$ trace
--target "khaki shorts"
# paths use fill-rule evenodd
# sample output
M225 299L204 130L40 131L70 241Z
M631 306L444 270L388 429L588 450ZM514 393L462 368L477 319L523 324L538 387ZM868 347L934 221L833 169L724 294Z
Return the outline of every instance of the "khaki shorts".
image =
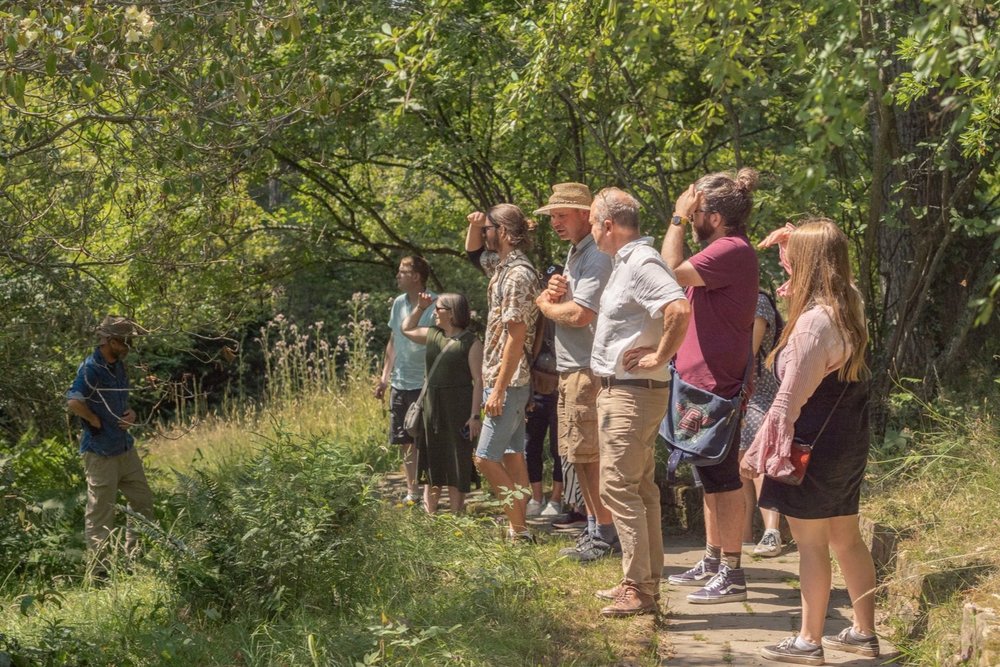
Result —
M560 373L558 407L558 426L559 452L564 461L572 463L595 463L599 461L598 423L596 402L600 387L600 382L592 373L590 369Z

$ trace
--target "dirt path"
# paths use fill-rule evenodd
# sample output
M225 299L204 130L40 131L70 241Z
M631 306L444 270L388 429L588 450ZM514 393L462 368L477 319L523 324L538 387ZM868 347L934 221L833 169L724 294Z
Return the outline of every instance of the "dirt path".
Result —
M774 643L797 632L800 621L800 606L798 585L798 556L795 550L773 559L746 557L743 564L748 577L748 601L716 605L695 605L686 601L685 596L692 589L665 586L663 590L667 611L667 628L660 638L661 645L669 647L663 664L673 667L691 666L717 667L727 665L752 666L777 664L759 657L760 646ZM685 570L701 556L703 548L695 539L670 537L665 540L665 576ZM835 576L830 610L827 617L826 634L835 634L851 622L850 602L842 579ZM868 666L884 663L895 654L893 647L883 640L881 644L882 656L878 661L847 653L826 650L825 660L827 665Z

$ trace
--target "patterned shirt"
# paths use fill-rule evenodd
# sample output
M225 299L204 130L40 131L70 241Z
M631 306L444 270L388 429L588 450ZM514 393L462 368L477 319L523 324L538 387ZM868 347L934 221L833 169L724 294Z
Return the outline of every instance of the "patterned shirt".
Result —
M511 322L522 322L527 326L523 352L509 384L512 388L530 384L530 370L529 365L538 316L538 310L535 300L540 292L540 285L537 273L523 252L515 249L501 261L498 253L484 252L480 259L481 266L489 278L488 297L488 313L483 365L484 386L492 387L497 379L501 364L503 350L508 337L507 324Z

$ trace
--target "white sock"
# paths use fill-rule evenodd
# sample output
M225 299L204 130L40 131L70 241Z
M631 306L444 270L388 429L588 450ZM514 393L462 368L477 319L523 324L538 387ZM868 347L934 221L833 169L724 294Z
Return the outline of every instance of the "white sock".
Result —
M866 640L870 639L875 636L872 634L866 634L859 632L852 627L851 630L851 635L854 639L859 640Z
M802 650L813 650L818 649L819 645L807 641L803 639L801 635L796 637L795 644L795 648Z

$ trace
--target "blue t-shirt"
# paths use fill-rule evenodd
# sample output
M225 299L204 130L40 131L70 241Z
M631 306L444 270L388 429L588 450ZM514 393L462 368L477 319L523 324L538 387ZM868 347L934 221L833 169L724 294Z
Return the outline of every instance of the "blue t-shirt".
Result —
M413 342L402 333L402 324L414 309L416 304L410 304L407 295L403 293L396 297L392 305L388 326L392 330L395 359L390 378L390 386L402 390L416 390L422 388L425 374L425 346ZM422 328L434 325L433 308L428 308L422 315L419 324ZM428 292L433 298L436 294Z
M124 362L120 360L110 364L105 360L98 347L80 365L75 379L66 395L67 400L74 399L85 401L88 406L99 418L102 427L96 429L83 420L83 434L80 444L80 453L89 452L103 456L114 456L126 452L134 443L134 438L117 424L128 409L129 382L126 374Z

